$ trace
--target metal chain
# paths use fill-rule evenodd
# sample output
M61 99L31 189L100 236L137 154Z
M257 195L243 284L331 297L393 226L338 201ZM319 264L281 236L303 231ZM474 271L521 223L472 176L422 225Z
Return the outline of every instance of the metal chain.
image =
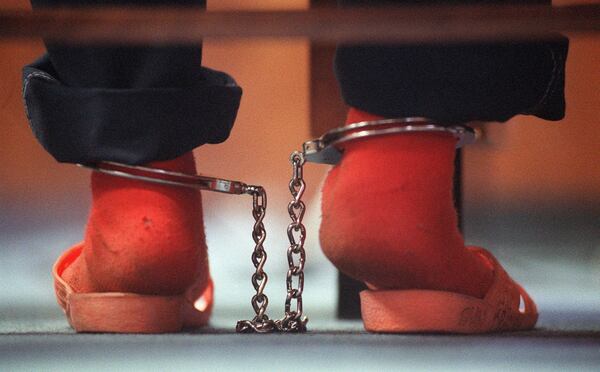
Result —
M252 213L255 220L252 236L255 243L255 248L252 255L252 261L256 270L252 277L252 283L257 293L252 298L251 303L256 315L252 320L242 320L237 322L236 331L242 333L298 332L305 332L308 319L303 317L302 296L304 285L304 268L306 257L304 246L306 235L306 230L302 222L305 211L305 203L301 200L306 187L303 175L304 155L300 152L296 151L289 156L292 164L292 178L288 186L294 199L288 204L288 212L292 221L288 226L287 233L290 244L287 251L288 267L286 279L287 293L285 303L285 314L283 319L277 320L270 319L266 313L268 302L268 298L264 292L268 277L264 271L267 255L263 245L266 238L266 233L263 222L265 216L267 204L266 191L260 186L247 186L245 192L253 196L253 204ZM297 287L294 287L294 278L297 278ZM295 310L292 310L292 303L295 299Z
M306 186L303 177L303 167L305 160L301 152L296 151L291 154L290 159L292 166L292 178L289 184L289 189L293 199L288 205L288 212L292 222L288 225L287 234L290 245L287 250L288 269L286 277L286 281L287 293L285 303L285 317L279 322L279 327L282 331L291 332L305 332L306 328L307 318L302 318L303 312L302 296L304 287L304 267L306 259L306 255L304 247L306 236L306 229L302 222L306 207L304 202L301 199L305 191ZM297 286L293 285L296 277ZM294 308L292 309L293 302L295 302Z
M252 214L255 220L252 235L255 245L252 255L252 261L256 270L252 277L251 281L256 293L251 299L251 303L256 315L252 320L242 320L237 322L236 331L240 333L269 333L277 330L277 325L275 321L270 319L266 313L268 302L268 298L264 291L269 277L263 269L267 259L267 255L264 249L263 244L266 238L266 232L263 222L266 213L267 203L267 197L264 188L260 186L247 186L246 193L252 195L253 201Z

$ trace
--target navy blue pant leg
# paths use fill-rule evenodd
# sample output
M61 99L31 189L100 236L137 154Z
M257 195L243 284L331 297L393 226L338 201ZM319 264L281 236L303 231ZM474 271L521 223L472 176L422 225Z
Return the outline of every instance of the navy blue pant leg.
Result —
M470 121L505 121L518 114L534 115L547 120L560 120L564 115L565 108L564 93L564 75L568 44L568 39L558 35L547 40L532 42L506 42L433 45L424 44L398 45L340 45L336 53L335 70L344 99L348 105L376 114L387 117L421 116L431 118L443 125L463 123ZM340 6L350 6L408 4L463 4L467 3L546 4L550 6L550 0L386 0L339 0Z
M201 46L178 45L168 46L71 46L53 43L45 43L48 53L39 60L24 68L24 100L30 124L38 140L58 161L83 163L108 160L140 165L149 161L171 159L206 143L220 143L228 137L237 113L242 90L229 75L201 67L202 51ZM206 0L31 0L34 8L59 6L154 5L189 6L200 10L206 7Z

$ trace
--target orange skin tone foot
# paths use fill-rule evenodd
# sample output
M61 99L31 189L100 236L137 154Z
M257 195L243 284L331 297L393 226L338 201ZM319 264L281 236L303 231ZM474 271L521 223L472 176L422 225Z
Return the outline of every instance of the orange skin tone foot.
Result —
M330 171L322 190L322 222L320 230L321 245L325 254L339 270L356 279L365 282L372 289L428 289L455 292L483 298L492 282L493 272L487 262L465 248L464 240L457 227L457 216L453 204L452 185L455 139L450 134L430 133L416 133L367 139L346 144L343 160ZM383 119L379 117L351 108L347 123Z
M66 268L62 276L75 292L123 292L153 295L172 295L182 293L192 284L200 269L202 278L199 287L203 287L208 283L209 277L200 192L189 189L157 185L146 182L130 180L93 172L91 181L93 199L91 211L85 234L83 252L72 265ZM196 174L194 155L190 152L174 160L151 163L147 166L180 172Z

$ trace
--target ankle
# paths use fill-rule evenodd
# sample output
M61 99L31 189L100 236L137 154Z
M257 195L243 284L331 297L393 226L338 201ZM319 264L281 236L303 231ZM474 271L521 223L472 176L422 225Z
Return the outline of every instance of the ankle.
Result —
M485 294L492 277L490 270L465 248L463 239L457 227L457 216L453 206L452 187L455 139L450 135L435 133L412 133L401 135L375 138L355 141L346 145L342 162L332 169L323 187L322 221L320 233L321 244L325 254L341 271L378 289L406 289L411 288L449 290L481 297ZM359 110L350 110L348 122L355 122L381 119L373 114L363 115Z
M174 187L157 185L141 181L130 180L94 173L92 177L93 204L86 231L83 253L90 279L98 291L116 291L152 294L167 294L182 293L193 281L200 264L206 266L206 256L200 195L197 191ZM181 172L196 173L192 152L170 161L152 163L148 166Z

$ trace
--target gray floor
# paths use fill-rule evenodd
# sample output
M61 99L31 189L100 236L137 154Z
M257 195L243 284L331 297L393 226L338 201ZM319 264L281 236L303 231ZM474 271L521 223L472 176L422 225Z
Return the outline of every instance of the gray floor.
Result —
M5 333L0 337L0 365L3 370L61 371L70 370L272 370L394 370L399 369L422 370L598 370L600 363L600 314L585 312L544 312L537 330L530 332L480 336L412 335L383 335L369 334L362 331L360 322L327 321L317 313L312 313L311 331L304 335L238 335L231 331L236 318L218 315L213 323L213 328L187 333L167 335L108 335L74 334L56 312L39 309L37 317L13 319L13 327L2 324Z
M538 328L531 332L476 336L423 335L381 335L364 333L360 322L339 321L334 318L335 302L335 272L311 242L307 281L305 310L310 319L310 333L303 335L238 335L233 332L235 320L249 316L250 270L246 249L211 249L211 262L218 292L214 318L210 328L170 335L122 335L76 334L69 328L53 298L49 268L60 251L79 240L86 214L85 208L64 208L70 212L53 211L52 217L43 212L24 215L19 208L2 210L0 248L4 258L0 261L0 369L9 371L130 370L395 370L600 370L600 264L597 211L579 211L570 216L564 211L545 211L536 218L529 213L470 212L466 230L469 241L490 247L512 275L524 285L537 301L541 314ZM206 226L211 247L247 246L247 234L233 232L248 221L232 219L230 226L216 216L207 216ZM282 310L284 266L282 254L274 252L270 257L271 281L267 292L271 298L273 316L278 316ZM315 231L318 220L309 221L309 231ZM281 245L276 236L269 247ZM274 221L273 225L280 228L283 222Z

